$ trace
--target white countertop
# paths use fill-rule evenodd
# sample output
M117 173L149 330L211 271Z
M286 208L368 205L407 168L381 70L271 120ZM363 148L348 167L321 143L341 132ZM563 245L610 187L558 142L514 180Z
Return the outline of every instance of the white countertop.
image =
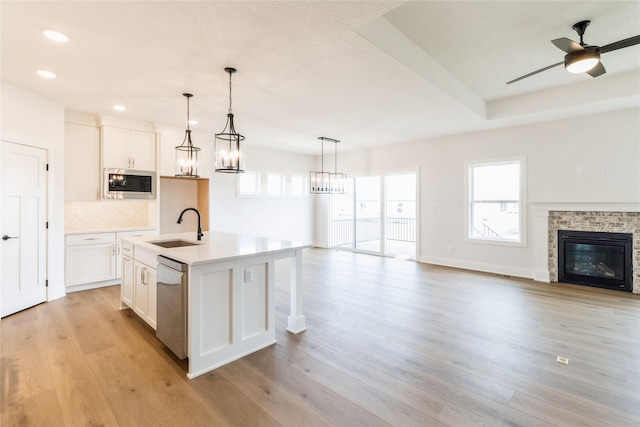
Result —
M205 233L201 241L197 241L196 232L155 235L147 235L135 237L124 237L123 240L161 255L190 265L195 265L262 254L282 252L311 247L311 244L293 241L288 241L212 231ZM165 248L155 245L149 242L174 240L176 239L197 243L198 245L172 248Z
M67 235L85 234L106 233L123 232L125 233L137 231L144 231L157 230L157 228L143 227L114 227L112 228L107 228L85 229L65 229L64 234Z

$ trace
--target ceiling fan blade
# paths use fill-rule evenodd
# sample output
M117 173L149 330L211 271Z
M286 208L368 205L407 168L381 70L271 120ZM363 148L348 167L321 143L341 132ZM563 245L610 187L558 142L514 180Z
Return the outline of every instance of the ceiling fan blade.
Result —
M601 47L600 50L601 53L604 53L631 46L635 45L640 44L640 35L634 36L629 38L617 41Z
M578 51L583 51L584 49L580 44L567 38L561 38L552 40L551 41L555 46L567 53L570 53Z
M508 82L505 84L510 84L519 81L523 79L534 75L560 65L564 64L564 61L557 63L540 69L527 74Z
M601 62L598 62L596 66L586 72L588 74L592 76L593 77L597 77L605 73L606 73L605 67L603 66Z

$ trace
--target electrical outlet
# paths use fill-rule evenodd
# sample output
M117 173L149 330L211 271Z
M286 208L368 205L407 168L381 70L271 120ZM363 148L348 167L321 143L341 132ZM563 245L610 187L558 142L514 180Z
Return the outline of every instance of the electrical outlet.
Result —
M251 267L249 267L244 269L244 282L247 283L252 282L253 280L253 271Z
M609 172L609 165L604 164L602 165L601 166L601 173L604 174L608 174Z
M453 253L454 251L454 246L448 246L448 251L449 253Z
M563 364L568 365L569 361L570 360L566 357L561 356L557 356L557 362Z

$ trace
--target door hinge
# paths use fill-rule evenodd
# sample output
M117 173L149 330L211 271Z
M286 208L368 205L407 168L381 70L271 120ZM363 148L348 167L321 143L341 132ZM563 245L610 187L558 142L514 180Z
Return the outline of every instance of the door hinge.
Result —
M46 167L46 171L49 171L49 165L47 162Z
M48 229L49 228L49 224L48 220L45 224L45 228Z
M48 287L48 280L49 279L45 280L45 287Z

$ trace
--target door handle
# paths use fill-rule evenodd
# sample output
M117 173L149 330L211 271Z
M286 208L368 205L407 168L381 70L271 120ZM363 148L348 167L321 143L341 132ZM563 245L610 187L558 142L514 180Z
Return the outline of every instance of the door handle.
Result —
M17 239L18 237L13 236L9 236L5 234L5 235L2 236L2 240L7 241L5 240L13 239Z

